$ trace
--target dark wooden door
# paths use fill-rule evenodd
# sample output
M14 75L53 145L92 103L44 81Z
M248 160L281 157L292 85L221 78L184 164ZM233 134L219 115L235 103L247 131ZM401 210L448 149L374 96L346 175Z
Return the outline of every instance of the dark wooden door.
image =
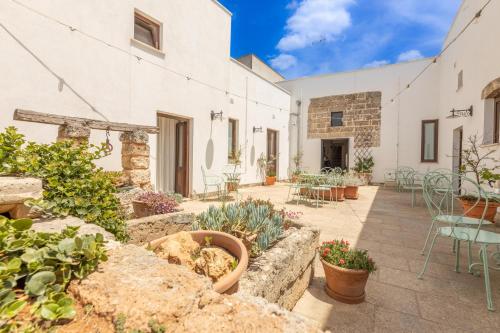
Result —
M175 192L181 194L186 197L189 196L189 155L188 145L189 131L188 125L187 121L183 121L176 124L176 134L175 138L176 142L175 171Z
M269 166L269 170L275 171L274 172L274 174L277 175L277 171L278 153L279 155L278 148L278 132L273 130L268 129L267 132L267 158L270 163Z

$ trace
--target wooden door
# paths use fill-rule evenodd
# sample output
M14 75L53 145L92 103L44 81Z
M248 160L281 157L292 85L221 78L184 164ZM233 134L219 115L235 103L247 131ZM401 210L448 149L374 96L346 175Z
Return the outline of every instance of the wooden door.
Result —
M277 173L278 167L277 169L279 151L278 153L278 132L273 130L268 129L267 132L267 157L268 161L272 161L272 164L269 165L269 170L275 171L274 172L274 173L277 177Z
M175 192L181 194L185 197L189 196L189 152L188 147L189 129L187 121L181 121L176 124L176 133L175 137L176 145L175 168Z
M500 101L497 101L496 103L494 119L494 138L493 142L496 143L500 143Z

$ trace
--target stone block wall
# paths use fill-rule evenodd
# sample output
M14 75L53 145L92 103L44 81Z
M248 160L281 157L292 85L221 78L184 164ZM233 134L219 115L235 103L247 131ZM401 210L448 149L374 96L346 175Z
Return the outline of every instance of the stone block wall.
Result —
M90 128L75 124L76 125L67 124L69 125L63 125L59 126L58 130L58 134L57 141L69 140L73 140L77 144L89 143L88 142L91 132Z
M308 138L315 139L332 139L354 137L360 132L367 133L371 133L368 137L369 142L355 142L355 146L360 145L371 147L380 147L381 109L381 92L362 92L360 93L331 96L311 99L308 114ZM343 112L343 126L335 127L331 126L331 112Z
M122 143L122 164L124 177L124 181L132 185L138 186L144 189L151 189L150 170L149 171L150 161L150 148L148 144L148 140L149 138L147 133L143 131L136 131L134 132L125 132L120 135L120 140Z

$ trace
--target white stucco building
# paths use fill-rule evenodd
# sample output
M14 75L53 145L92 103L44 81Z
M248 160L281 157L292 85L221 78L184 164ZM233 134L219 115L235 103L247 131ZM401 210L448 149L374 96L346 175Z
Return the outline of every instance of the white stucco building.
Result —
M57 137L57 126L14 121L13 114L16 108L46 113L144 125L159 125L160 135L150 135L151 179L157 190L182 192L186 196L203 191L202 167L212 174L221 175L229 163L230 150L242 147L242 183L261 183L256 160L263 154L278 154L277 173L279 178L287 178L289 155L288 132L290 97L288 92L268 80L262 67L254 71L230 57L231 14L215 0L171 0L167 1L139 0L80 1L76 0L10 0L0 2L0 80L0 123L2 127L14 125L32 141L51 142ZM121 170L119 133L113 132L112 137L115 153L100 162L107 170ZM105 132L93 130L90 139L94 143L104 142ZM211 111L222 113L222 119L211 120Z
M409 166L421 171L440 168L458 170L461 142L466 143L467 137L476 134L482 139L484 149L494 150L496 157L500 159L500 150L498 129L500 125L500 67L497 62L500 57L500 47L496 40L500 32L497 22L500 15L500 1L493 1L457 40L453 41L475 16L486 1L464 0L442 47L452 44L436 61L432 58L369 69L302 78L278 83L292 93L290 137L290 157L300 151L304 153L303 166L314 172L325 166L325 152L331 147L334 155L347 154L347 158L339 155L335 163L347 162L347 167L354 167L355 129L344 131L352 119L350 114L343 126L338 127L330 125L331 117L340 117L342 112L346 112L345 105L338 102L339 95L353 95L354 101L361 99L360 109L364 109L367 102L364 96L354 96L367 92L377 92L381 94L380 104L366 112L373 114L366 119L361 119L361 125L375 128L374 135L380 134L380 142L375 141L371 148L375 163L374 182L384 181L384 171L401 166ZM472 106L472 116L449 118L452 110L468 109ZM430 66L416 81L412 82L426 66ZM321 117L327 128L320 126L316 119ZM375 112L378 107L380 115ZM363 113L355 110L355 114Z

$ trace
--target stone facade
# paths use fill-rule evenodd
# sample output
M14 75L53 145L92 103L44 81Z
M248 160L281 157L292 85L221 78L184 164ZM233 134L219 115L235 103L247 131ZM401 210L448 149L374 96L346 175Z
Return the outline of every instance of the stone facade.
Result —
M363 133L364 142L359 142L355 140L354 147L362 146L365 147L380 147L381 109L381 92L362 92L353 94L330 96L311 99L308 114L308 138L313 139L329 139L346 138L351 137L356 138L358 133ZM331 126L331 112L343 112L343 126L335 127Z
M73 125L68 123L67 125L63 125L59 126L58 133L57 141L69 140L73 140L77 144L89 143L88 142L91 132L90 128L82 126L77 124Z
M120 135L120 140L122 143L122 165L125 182L146 189L151 189L151 182L149 166L150 166L150 148L148 144L148 140L149 138L147 133L143 131L137 131L133 132L125 132Z

